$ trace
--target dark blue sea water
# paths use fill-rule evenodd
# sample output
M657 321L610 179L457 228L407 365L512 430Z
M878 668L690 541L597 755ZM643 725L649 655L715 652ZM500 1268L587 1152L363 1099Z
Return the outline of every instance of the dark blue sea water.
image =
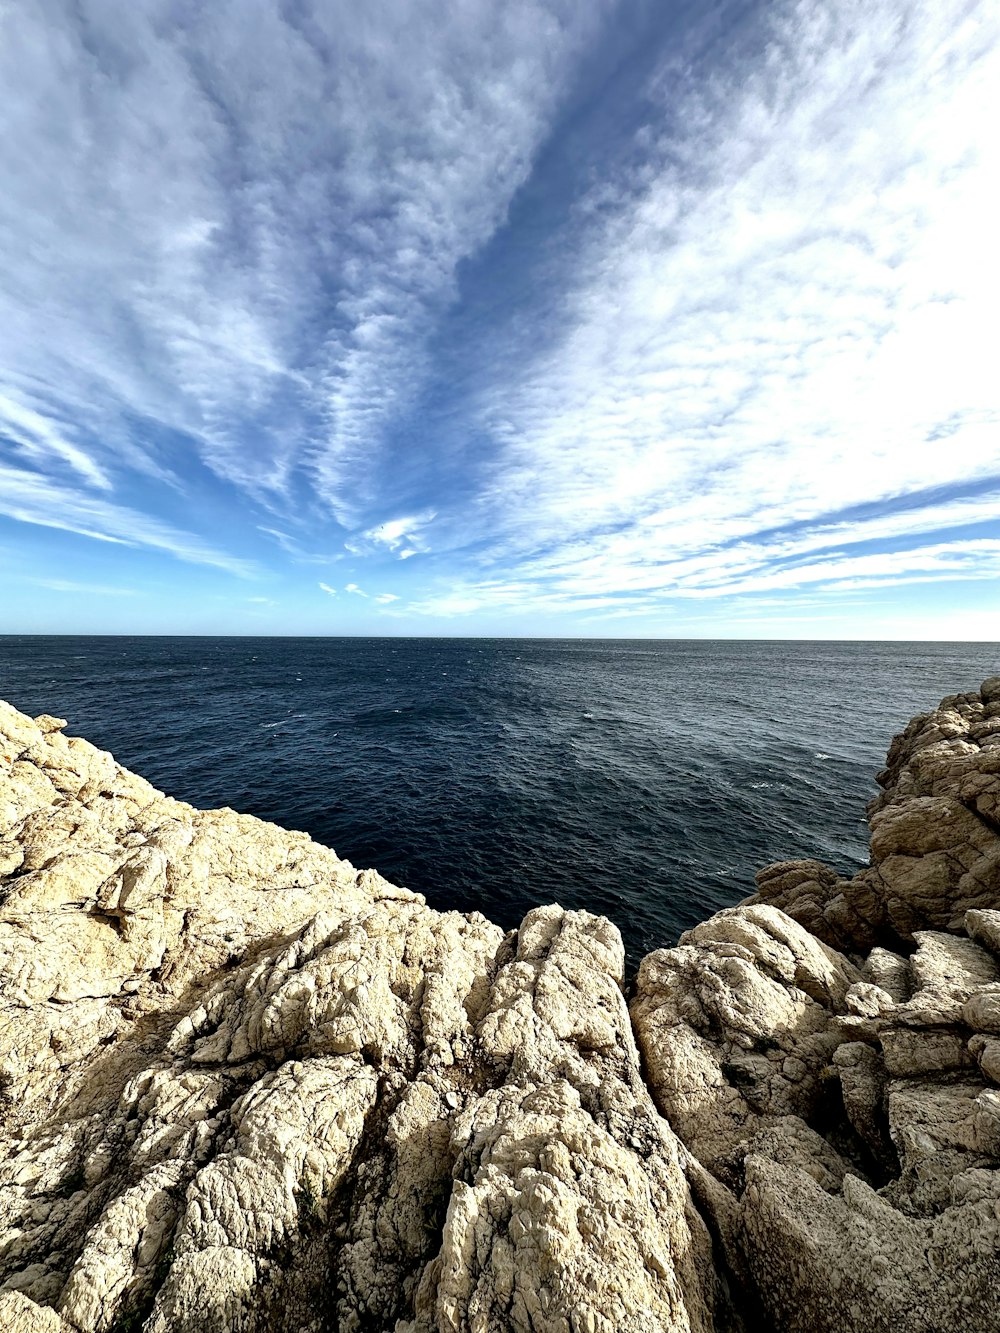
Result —
M201 806L227 805L309 833L360 867L374 865L389 878L425 893L434 906L482 911L505 926L513 926L530 906L555 900L610 915L623 930L632 963L710 913L753 891L753 871L771 860L812 854L849 873L868 857L864 810L891 736L916 713L1000 670L996 645L665 641L162 638L0 637L0 695L27 713L50 712L170 793Z

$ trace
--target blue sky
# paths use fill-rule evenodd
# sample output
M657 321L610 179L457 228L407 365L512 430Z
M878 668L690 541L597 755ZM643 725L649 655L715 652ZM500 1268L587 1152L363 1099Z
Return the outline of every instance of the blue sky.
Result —
M370 0L36 1L0 12L0 632L503 634L1000 639L1000 393L995 192L1000 166L1000 7L964 0L829 0L645 3L641 0Z

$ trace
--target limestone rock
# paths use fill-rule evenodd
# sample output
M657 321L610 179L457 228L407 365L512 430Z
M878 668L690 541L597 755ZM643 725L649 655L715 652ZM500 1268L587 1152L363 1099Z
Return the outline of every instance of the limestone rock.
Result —
M845 1330L875 1330L897 1333L939 1333L959 1329L986 1330L996 1326L997 1226L994 1195L922 1219L902 1214L856 1175L846 1175L840 1195L828 1194L803 1172L789 1171L762 1157L750 1158L741 1210L753 1279L777 1327L790 1333L841 1333Z
M747 902L767 902L781 908L828 944L850 954L867 954L874 945L911 945L916 931L930 929L962 932L965 912L1000 909L1000 699L996 698L995 677L983 683L980 692L946 697L934 712L917 717L892 741L885 769L877 777L884 792L868 807L872 832L871 865L846 881L817 861L784 862L757 873L758 894Z
M709 1233L689 1194L682 1147L647 1093L621 987L624 953L617 928L602 919L549 907L528 915L515 939L480 916L432 912L420 897L352 867L305 837L229 811L199 812L158 792L47 718L32 720L0 707L0 839L5 877L0 888L0 1053L6 1098L0 1163L0 1327L66 1333L183 1333L403 1329L550 1330L626 1328L708 1333L728 1308Z
M632 1012L654 1097L686 1145L717 1178L710 1190L699 1184L729 1268L781 1333L856 1333L877 1329L927 1333L1000 1327L1000 820L1000 678L985 683L979 694L950 697L895 738L881 782L885 793L871 806L872 863L849 882L816 862L781 863L758 874L758 895L683 936L679 948L650 955L641 965ZM784 918L787 955L775 954L775 927L761 932L763 910Z
M757 894L747 903L765 903L781 909L822 941L838 949L864 950L872 947L877 938L873 923L860 913L848 896L853 887L823 863L813 860L802 859L770 865L756 874Z
M871 813L872 863L849 881L815 861L787 862L759 873L758 893L642 960L629 1013L623 993L623 944L612 923L585 913L538 907L508 936L481 915L433 912L421 898L295 834L230 811L199 811L165 796L46 715L32 720L0 704L0 1323L14 1333L327 1333L504 1333L748 1333L985 1332L1000 1327L1000 677L917 718L894 740Z
M499 972L478 1034L485 1049L504 1062L504 1082L457 1116L451 1135L456 1176L438 1255L425 1274L416 1298L417 1317L405 1330L519 1329L550 1333L565 1329L710 1330L715 1294L709 1234L690 1203L676 1138L656 1111L643 1082L619 985L624 957L618 932L599 919L551 908L531 912L520 928L516 955Z
M737 1182L753 1137L784 1117L813 1118L827 1095L827 1068L842 1038L831 1017L844 1011L849 988L861 978L853 965L774 907L760 905L726 910L683 936L678 948L650 954L641 964L631 1014L651 1087L660 1109L698 1159L729 1184Z
M72 1327L55 1312L49 1308L34 1303L15 1291L0 1292L0 1327L7 1333L74 1333Z

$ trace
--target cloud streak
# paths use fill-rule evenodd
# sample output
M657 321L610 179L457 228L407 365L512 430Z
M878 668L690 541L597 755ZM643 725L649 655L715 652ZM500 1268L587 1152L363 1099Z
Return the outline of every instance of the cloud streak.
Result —
M359 7L344 0L223 0L206 7L158 0L111 13L95 1L36 0L0 43L0 245L9 259L0 275L0 511L11 527L93 543L96 587L116 587L121 557L137 550L243 578L275 574L335 597L334 561L345 615L485 620L494 615L652 621L733 599L851 598L865 591L963 582L978 597L1000 571L1000 395L992 336L1000 297L993 207L1000 153L1000 13L970 0L918 7L905 0L806 0L655 7L642 0L517 0L436 7L381 0Z
M119 546L138 547L167 554L187 563L213 567L243 578L253 578L260 572L253 562L234 557L204 542L197 536L123 505L116 504L101 496L88 495L47 479L39 474L0 465L0 513L22 523L69 532Z
M673 128L651 144L639 182L601 183L604 218L586 241L576 284L553 303L553 344L514 380L483 389L478 422L498 449L491 482L481 495L476 520L497 530L503 563L534 561L540 548L556 548L569 586L588 586L567 569L602 565L601 583L623 587L652 561L712 553L725 542L752 541L775 527L810 527L807 546L935 530L957 523L998 518L1000 393L992 361L992 326L1000 289L988 200L1000 170L996 138L980 131L1000 115L1000 21L970 3L920 11L890 2L777 5L755 51L740 51L708 81L666 62L653 82L655 95L674 100ZM878 519L836 518L860 506L915 496L910 510ZM932 493L957 484L994 487L990 495L940 504Z
M428 367L423 343L456 290L456 267L491 237L525 178L579 55L613 6L604 0L583 10L565 0L515 0L502 8L473 4L450 11L380 0L360 8L349 3L256 4L252 16L235 0L200 9L159 0L112 16L86 0L73 13L54 0L42 1L6 34L0 61L6 165L0 212L0 244L16 261L0 281L0 355L8 383L0 401L0 430L24 458L70 467L86 485L105 489L123 465L184 485L176 452L152 441L158 430L180 433L205 465L249 495L276 508L303 485L351 527L380 490L379 443L384 427L409 403ZM59 208L51 207L53 181L59 181Z
M70 580L58 579L32 578L28 580L32 585L56 592L78 595L103 597L108 596L135 596L138 592L134 589L84 583Z

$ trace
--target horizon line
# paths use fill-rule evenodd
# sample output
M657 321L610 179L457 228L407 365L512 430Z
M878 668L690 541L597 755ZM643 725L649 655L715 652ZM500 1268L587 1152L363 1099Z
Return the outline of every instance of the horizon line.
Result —
M1000 647L999 639L941 639L889 637L810 638L803 636L714 636L704 635L674 636L561 635L461 634L273 634L231 633L227 634L177 633L75 632L7 631L0 634L0 642L12 639L177 639L226 640L313 640L450 641L568 642L679 643L790 643L819 644L870 643L981 645Z

